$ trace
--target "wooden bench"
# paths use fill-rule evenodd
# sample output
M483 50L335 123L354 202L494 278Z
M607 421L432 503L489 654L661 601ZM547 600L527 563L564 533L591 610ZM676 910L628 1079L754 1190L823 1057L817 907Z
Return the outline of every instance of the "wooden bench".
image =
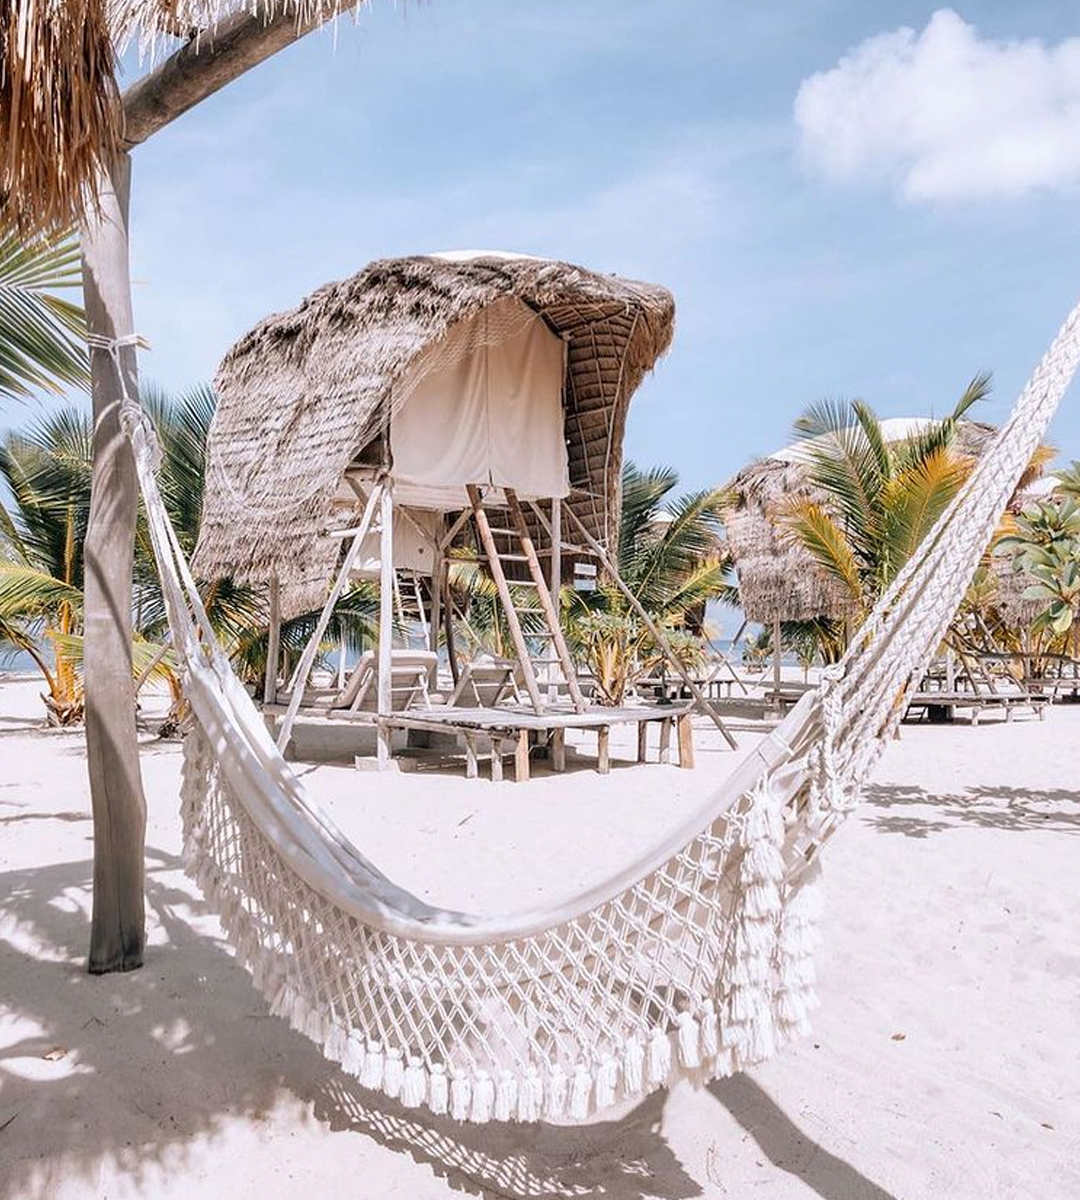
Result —
M938 709L944 713L953 714L958 709L972 709L972 726L977 726L983 709L996 709L1004 712L1006 721L1011 721L1017 707L1027 707L1037 714L1040 720L1044 718L1046 705L1050 702L1050 696L1028 693L927 690L914 693L909 699L906 715L910 715L913 709L921 709L923 714L929 721L934 719L931 710Z

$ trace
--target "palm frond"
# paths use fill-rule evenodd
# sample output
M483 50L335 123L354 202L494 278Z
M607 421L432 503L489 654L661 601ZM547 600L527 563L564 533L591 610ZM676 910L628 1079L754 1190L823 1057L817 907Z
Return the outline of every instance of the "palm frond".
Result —
M843 531L821 505L809 498L795 497L790 500L779 515L783 535L794 539L808 551L822 570L842 584L856 605L862 605L862 581L854 553Z
M25 241L8 225L0 225L0 394L27 399L37 391L59 393L69 386L85 387L90 379L84 342L85 332L81 306L56 294L61 290L81 287L81 269L78 244L70 235L53 240L38 238Z

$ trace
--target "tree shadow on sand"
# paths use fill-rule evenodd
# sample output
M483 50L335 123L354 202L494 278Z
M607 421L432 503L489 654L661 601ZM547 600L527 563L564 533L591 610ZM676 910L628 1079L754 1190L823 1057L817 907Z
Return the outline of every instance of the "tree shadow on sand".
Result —
M919 787L907 785L872 785L866 788L864 799L869 808L881 810L868 816L869 823L880 832L895 833L914 838L924 838L932 834L971 826L1013 832L1039 830L1053 832L1080 833L1080 792L1057 789L1041 790L998 786L973 786L958 794L935 795Z
M152 942L144 969L127 975L90 977L83 968L91 863L79 861L0 873L0 1015L24 1023L0 1042L0 1194L48 1195L58 1180L85 1179L92 1188L107 1167L152 1193L154 1176L175 1177L191 1164L192 1145L217 1136L239 1115L250 1125L271 1121L282 1101L299 1100L334 1131L349 1130L410 1158L462 1193L516 1200L603 1197L607 1200L684 1200L714 1193L685 1170L660 1131L667 1093L656 1092L625 1115L582 1127L465 1124L403 1107L379 1093L370 1093L323 1058L313 1044L275 1019L223 942L219 928L180 870L178 858L151 848L147 857L147 900ZM894 1200L843 1161L814 1143L755 1082L744 1076L710 1085L711 1093L749 1133L775 1166L803 1180L825 1200Z
M153 942L143 969L130 975L91 977L83 969L91 863L82 861L0 874L0 1013L27 1023L0 1044L0 1194L48 1194L52 1182L81 1177L95 1185L104 1164L149 1187L156 1171L183 1172L193 1140L212 1137L239 1114L254 1122L270 1118L276 1106L289 1095L312 1105L315 1117L337 1130L353 1130L392 1150L404 1152L464 1193L535 1200L591 1196L630 1200L654 1196L677 1200L702 1195L702 1187L682 1167L659 1131L666 1096L659 1092L619 1119L580 1128L507 1125L474 1126L409 1110L381 1095L366 1091L324 1059L312 1044L276 1019L226 949L216 925L193 895L175 857L149 849L147 896Z

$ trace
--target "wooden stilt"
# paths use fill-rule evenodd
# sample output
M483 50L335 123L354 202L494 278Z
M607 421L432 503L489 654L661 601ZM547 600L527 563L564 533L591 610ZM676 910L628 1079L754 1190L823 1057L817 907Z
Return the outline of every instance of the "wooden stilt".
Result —
M686 769L691 769L695 766L694 757L693 735L691 713L687 712L677 719L677 736L679 751L679 766Z
M388 717L392 712L392 650L394 583L395 574L393 552L393 505L392 486L388 480L383 488L380 507L380 601L377 658L377 714ZM392 756L392 729L380 723L377 728L377 761L379 769L386 769Z
M772 625L773 655L773 679L775 703L780 706L780 691L782 683L782 670L781 651L782 630L780 618L775 616Z
M504 777L504 770L502 740L500 736L493 736L490 745L491 777L493 782L502 782Z
M600 775L607 775L610 771L610 726L601 726L598 730L597 768Z
M658 761L665 765L670 763L670 746L672 718L666 718L660 722L660 731L658 755Z
M529 759L529 737L527 729L521 729L517 735L515 749L515 780L520 783L528 781L530 768Z
M466 757L466 779L474 779L478 777L478 759L476 734L466 731L463 735Z
M647 761L647 744L648 722L643 721L638 724L637 733L637 763L643 763Z
M565 728L557 728L551 731L551 756L552 768L554 772L561 773L565 771L566 765Z
M275 703L277 693L280 650L281 616L279 579L276 573L270 577L268 588L269 623L268 628L266 672L264 682L263 699L265 704Z

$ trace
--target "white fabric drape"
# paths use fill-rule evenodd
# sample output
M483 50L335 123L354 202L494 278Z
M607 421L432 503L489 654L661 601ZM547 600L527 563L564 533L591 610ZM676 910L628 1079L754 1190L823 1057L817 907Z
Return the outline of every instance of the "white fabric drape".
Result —
M404 378L399 389L407 395L391 422L394 487L409 496L409 504L421 504L426 492L431 507L459 507L466 503L466 484L513 488L525 499L564 497L569 493L568 459L565 441L562 390L565 368L565 345L538 316L531 316L514 297L498 301L450 331L445 339Z

